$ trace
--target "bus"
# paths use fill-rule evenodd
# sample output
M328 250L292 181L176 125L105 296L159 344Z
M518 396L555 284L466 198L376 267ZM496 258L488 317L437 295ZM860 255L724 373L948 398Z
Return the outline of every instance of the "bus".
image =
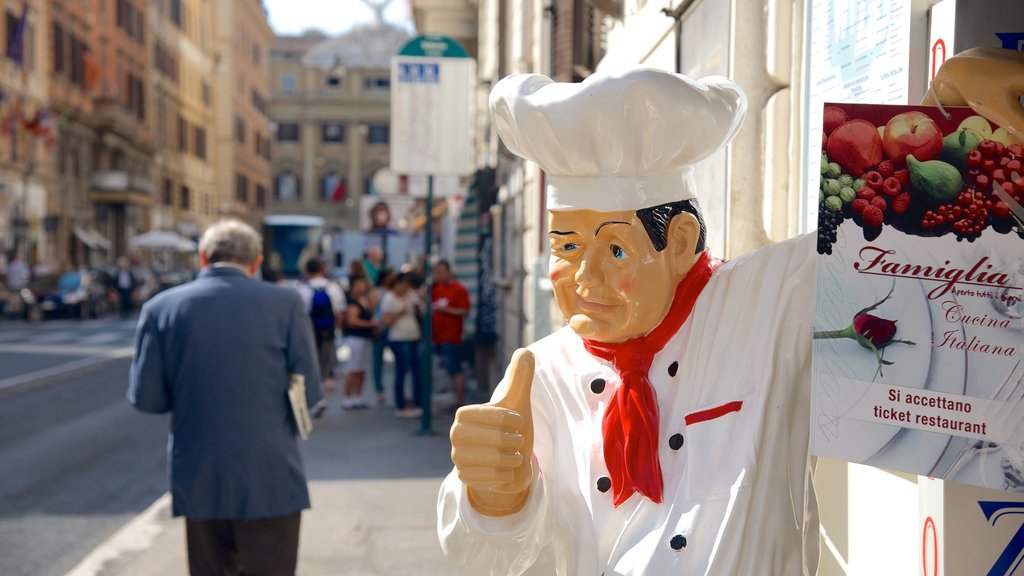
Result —
M319 255L321 238L324 230L325 221L322 217L302 215L272 215L264 218L262 227L264 259L262 270L263 278L294 282L301 278L304 271L303 267L308 259Z

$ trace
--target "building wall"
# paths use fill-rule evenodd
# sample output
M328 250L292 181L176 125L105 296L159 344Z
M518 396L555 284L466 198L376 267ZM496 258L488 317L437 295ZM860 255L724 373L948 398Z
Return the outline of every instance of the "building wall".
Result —
M254 101L269 102L270 52L273 36L261 4L250 0L225 0L216 3L214 16L217 59L214 68L214 93L216 125L215 147L216 203L218 216L234 215L256 223L265 212L270 193L270 125L265 106Z
M32 264L57 258L58 240L54 232L47 232L47 216L52 214L51 202L53 183L52 165L47 160L48 152L39 138L33 138L20 129L4 130L0 143L0 252L14 250L16 237L22 238L17 247L22 258ZM5 25L0 31L0 87L5 97L0 105L5 118L12 117L19 109L29 116L49 102L48 88L49 82L45 67L45 36L42 32L48 19L49 6L44 3L30 3L24 40L25 44L24 66L18 66L11 58L7 48L10 44ZM23 2L8 0L0 3L0 17L21 18ZM0 256L0 263L6 262L6 258Z
M271 115L277 128L274 145L273 170L275 179L286 172L298 174L301 193L295 198L281 197L276 180L272 183L273 212L310 214L324 217L329 229L356 230L359 222L359 199L369 191L369 182L377 171L389 165L390 143L372 143L368 141L370 128L390 126L390 89L386 86L371 87L378 81L390 81L390 69L382 67L355 67L342 65L327 69L301 60L306 52L322 42L335 42L336 39L310 38L307 43L295 38L282 38L275 46L271 67L272 84ZM345 197L335 201L325 180L329 174L345 180ZM325 124L342 126L342 142L332 142L325 138ZM298 141L287 140L285 133L298 125Z
M77 42L87 42L93 52L92 38L97 15L84 8L81 3L70 0L51 0L48 4L48 20L42 30L44 49L41 65L50 74L49 91L51 109L60 118L56 127L55 142L47 160L54 171L54 211L59 216L57 262L60 267L94 263L107 259L107 249L89 246L76 237L74 229L95 230L95 210L88 196L96 134L91 119L93 104L90 89L98 87L82 77L86 62L71 46Z
M95 9L96 21L92 41L99 54L98 76L92 117L97 133L92 165L94 172L89 199L97 206L97 223L100 229L113 243L115 256L128 254L128 239L149 228L149 210L153 201L153 137L146 119L150 113L149 66L146 39L149 33L146 16L151 3L140 0L99 0Z
M216 217L214 160L213 101L213 75L214 47L212 23L213 9L209 2L198 0L184 0L180 13L172 10L169 2L160 2L153 5L148 18L151 32L148 44L152 64L150 73L152 112L149 117L156 148L154 167L155 200L151 228L174 230L186 236L196 237L204 226L212 222Z

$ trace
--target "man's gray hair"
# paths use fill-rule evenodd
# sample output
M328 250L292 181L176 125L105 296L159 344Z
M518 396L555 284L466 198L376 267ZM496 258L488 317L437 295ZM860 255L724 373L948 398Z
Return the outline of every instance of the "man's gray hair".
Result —
M200 240L199 249L206 257L208 263L228 262L246 265L252 265L262 250L262 238L251 226L237 219L228 219L216 222L207 229Z

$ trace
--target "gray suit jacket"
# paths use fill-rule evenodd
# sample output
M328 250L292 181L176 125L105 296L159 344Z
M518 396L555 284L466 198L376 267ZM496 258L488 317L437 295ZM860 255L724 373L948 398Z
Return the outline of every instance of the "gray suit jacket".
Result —
M197 520L263 518L288 515L310 506L303 465L298 448L297 434L286 395L290 372L304 374L310 408L322 397L311 324L297 292L250 279L239 268L223 267L204 269L195 281L155 296L141 310L127 398L140 411L155 413L172 412L168 454L174 515Z

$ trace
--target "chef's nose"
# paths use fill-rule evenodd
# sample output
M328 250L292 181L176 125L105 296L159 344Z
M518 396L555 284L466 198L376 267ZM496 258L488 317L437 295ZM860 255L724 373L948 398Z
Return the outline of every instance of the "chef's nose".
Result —
M595 249L588 249L584 254L580 261L580 265L575 275L576 283L582 288L598 285L604 281L603 265L603 261Z

